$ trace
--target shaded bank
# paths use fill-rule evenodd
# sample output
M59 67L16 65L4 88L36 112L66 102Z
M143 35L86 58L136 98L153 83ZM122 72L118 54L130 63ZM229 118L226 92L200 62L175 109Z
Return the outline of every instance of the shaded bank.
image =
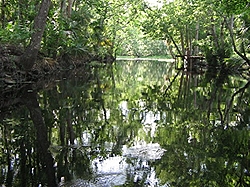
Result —
M50 75L55 75L66 70L78 69L87 66L90 62L95 61L106 64L113 63L114 59L115 60L113 56L105 55L107 56L91 55L87 53L83 56L72 56L65 54L60 56L55 59L46 57L42 53L38 54L37 60L31 70L27 71L23 70L19 63L20 57L24 54L24 50L20 46L6 45L0 45L0 89L4 92L6 90L18 88L25 84L35 83L42 79L46 79Z

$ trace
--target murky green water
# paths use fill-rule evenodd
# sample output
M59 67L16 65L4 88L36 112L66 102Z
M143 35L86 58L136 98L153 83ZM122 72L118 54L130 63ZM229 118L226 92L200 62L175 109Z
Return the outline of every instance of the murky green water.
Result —
M46 82L42 90L37 91L33 86L14 94L12 102L16 105L1 108L0 128L0 145L1 149L0 160L1 169L0 182L3 186L46 186L50 177L54 173L60 186L95 186L100 187L123 186L181 186L250 186L249 159L249 123L250 119L249 88L247 82L236 76L216 75L207 74L197 75L185 72L176 72L170 62L142 61L118 61L114 65L88 68L87 73L83 71L67 73L59 80ZM49 145L49 151L43 153L43 139L45 145ZM50 164L50 154L54 160L54 165ZM41 118L44 122L47 128L43 130Z

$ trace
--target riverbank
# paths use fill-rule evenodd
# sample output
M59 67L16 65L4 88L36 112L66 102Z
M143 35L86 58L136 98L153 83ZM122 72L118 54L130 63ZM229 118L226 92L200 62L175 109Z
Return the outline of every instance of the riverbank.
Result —
M115 59L111 56L107 56L103 57L86 53L85 55L77 56L72 56L65 54L61 55L54 59L54 58L47 57L40 53L37 58L36 62L31 70L27 71L23 70L18 63L20 57L23 53L24 50L20 46L6 45L2 45L0 48L0 88L2 93L14 88L17 88L24 84L28 84L37 82L38 80L43 79L49 76L49 75L58 74L60 71L71 70L83 67L87 65L93 61L97 61L101 63L112 63Z
M142 57L126 56L118 56L117 55L116 60L124 60L141 61L145 60L150 61L158 61L169 62L173 62L176 60L174 59L169 56L156 56Z

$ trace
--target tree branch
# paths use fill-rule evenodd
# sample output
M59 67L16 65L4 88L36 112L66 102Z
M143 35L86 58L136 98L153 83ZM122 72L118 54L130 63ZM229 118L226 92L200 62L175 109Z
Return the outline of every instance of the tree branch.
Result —
M242 93L242 95L246 88L247 89L250 85L250 79L246 84L246 85L241 88L233 94L230 100L228 106L227 104L227 108L224 115L224 120L222 121L225 121L226 117L228 114L233 102L236 95L240 93Z
M227 27L228 27L232 43L234 51L235 52L244 60L245 60L248 65L250 66L250 59L248 59L246 55L239 52L237 49L234 38L233 30L234 20L234 16L232 15L228 23L227 22Z
M167 92L171 87L173 83L174 82L181 71L180 69L177 74L176 74L174 78L170 83L170 84L165 91L163 96L166 96Z

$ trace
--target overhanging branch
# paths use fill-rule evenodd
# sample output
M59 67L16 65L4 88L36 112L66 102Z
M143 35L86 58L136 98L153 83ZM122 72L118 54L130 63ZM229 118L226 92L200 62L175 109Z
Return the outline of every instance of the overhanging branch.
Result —
M229 21L228 23L227 21L227 26L229 30L229 32L231 39L233 47L235 53L240 56L243 60L245 60L248 65L250 66L250 59L247 58L246 54L243 54L239 52L236 46L233 32L234 18L234 16L232 15Z

